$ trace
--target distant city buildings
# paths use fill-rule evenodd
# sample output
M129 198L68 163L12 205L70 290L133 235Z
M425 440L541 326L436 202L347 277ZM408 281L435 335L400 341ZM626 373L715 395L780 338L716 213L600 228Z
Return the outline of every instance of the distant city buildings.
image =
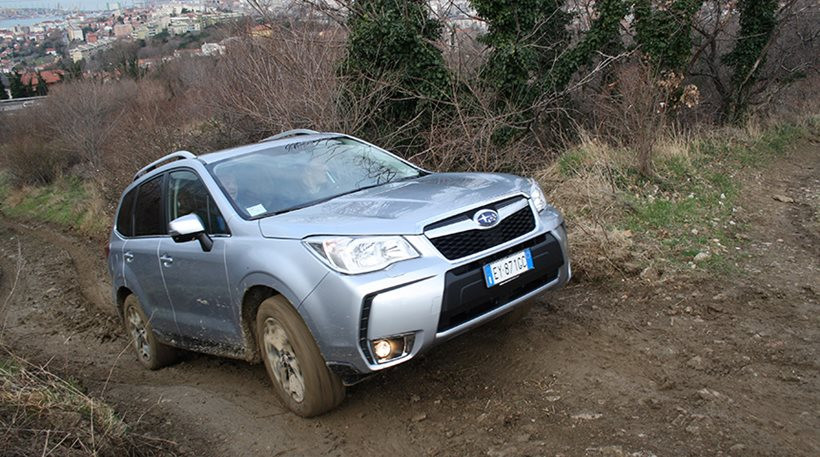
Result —
M28 72L21 75L21 82L24 86L37 87L40 83L40 77L43 81L47 86L49 86L56 84L62 81L64 73L62 70L45 70L38 72Z
M95 39L94 42L89 42L70 49L70 56L72 61L76 63L82 60L88 60L93 55L112 46L116 39L106 37L101 39Z
M67 32L69 41L84 41L84 34L82 29L78 27L68 27Z
M187 33L193 33L201 31L201 25L200 21L192 17L170 17L170 23L168 27L168 32L172 35L181 35Z
M26 84L38 86L38 92L45 86L59 83L63 76L61 68L69 68L69 63L92 62L95 55L111 47L119 40L141 40L148 44L151 38L164 33L169 37L201 33L207 27L251 14L253 10L245 0L172 0L161 3L139 2L133 8L114 1L106 2L104 11L71 13L59 18L64 13L57 10L32 10L27 17L25 10L17 10L13 18L20 18L23 25L0 27L0 75L26 75ZM197 48L170 50L162 49L163 55L155 56L156 50L149 53L152 57L138 59L139 68L148 69L171 59L195 56L217 56L225 53L228 38L218 43L206 42ZM269 0L270 10L286 14L293 0ZM251 30L253 36L270 36L270 29L265 26ZM31 25L34 14L50 14L45 20ZM162 46L149 44L157 49Z
M123 38L130 37L133 30L132 24L115 24L113 27L113 33L116 38Z
M201 53L206 56L221 55L225 53L226 48L223 44L217 43L204 43L201 47Z

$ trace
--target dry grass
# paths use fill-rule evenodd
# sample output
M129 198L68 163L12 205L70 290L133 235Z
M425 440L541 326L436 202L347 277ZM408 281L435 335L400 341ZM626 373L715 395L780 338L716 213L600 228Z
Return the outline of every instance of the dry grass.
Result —
M84 393L78 384L55 375L44 366L36 366L6 351L0 358L0 440L3 444L3 456L130 456L173 455L174 443L134 433L109 405Z
M572 241L573 269L576 275L592 279L629 274L630 266L635 262L631 232L614 226L624 208L618 197L617 176L632 163L625 150L613 148L586 135L582 135L582 141L576 146L568 150L549 166L536 175L552 203L561 210L567 221L569 237Z
M565 215L572 247L573 267L578 276L589 279L607 279L641 274L655 277L661 273L702 269L715 273L732 272L732 263L727 253L741 224L734 215L742 183L739 175L744 168L765 166L803 139L818 135L817 116L809 116L796 123L752 123L742 128L730 127L693 134L672 133L667 131L655 141L652 167L655 171L651 177L643 176L638 170L635 150L612 146L587 134L582 134L579 143L562 153L553 163L536 174L549 198ZM708 254L710 261L698 264L692 261L700 251Z

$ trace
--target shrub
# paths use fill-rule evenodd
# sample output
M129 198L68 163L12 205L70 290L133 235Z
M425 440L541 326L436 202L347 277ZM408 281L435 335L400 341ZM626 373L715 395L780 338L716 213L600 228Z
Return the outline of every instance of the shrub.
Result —
M349 31L345 55L340 68L346 90L338 101L348 110L362 99L369 98L370 112L366 123L356 130L367 135L382 137L392 134L399 137L398 145L413 141L419 131L431 125L449 88L450 76L441 51L434 43L441 38L442 22L429 16L426 2L418 0L407 1L393 0L364 0L351 3L348 25ZM375 91L383 95L375 100L369 97Z

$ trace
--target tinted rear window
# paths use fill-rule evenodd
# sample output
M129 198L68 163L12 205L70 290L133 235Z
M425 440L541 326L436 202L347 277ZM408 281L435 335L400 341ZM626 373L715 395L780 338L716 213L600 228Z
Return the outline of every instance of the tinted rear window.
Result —
M133 236L133 206L136 193L136 189L133 189L127 193L123 199L118 216L116 224L117 226L117 231L124 236Z
M162 175L144 183L139 187L134 214L134 236L142 236L161 235L167 233L163 226L163 218L161 208L161 193Z

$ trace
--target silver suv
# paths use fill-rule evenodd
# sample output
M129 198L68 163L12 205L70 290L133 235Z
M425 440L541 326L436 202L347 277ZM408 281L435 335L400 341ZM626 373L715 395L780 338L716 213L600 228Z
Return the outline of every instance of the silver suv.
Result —
M503 174L467 173L432 173L415 166L382 149L347 135L296 129L257 143L199 156L181 150L140 169L122 196L110 240L108 264L118 311L143 365L154 370L172 362L177 348L264 363L276 392L289 409L302 416L318 415L341 403L345 388L369 374L405 362L438 343L514 310L520 313L529 299L570 280L571 273L564 222L534 180Z

